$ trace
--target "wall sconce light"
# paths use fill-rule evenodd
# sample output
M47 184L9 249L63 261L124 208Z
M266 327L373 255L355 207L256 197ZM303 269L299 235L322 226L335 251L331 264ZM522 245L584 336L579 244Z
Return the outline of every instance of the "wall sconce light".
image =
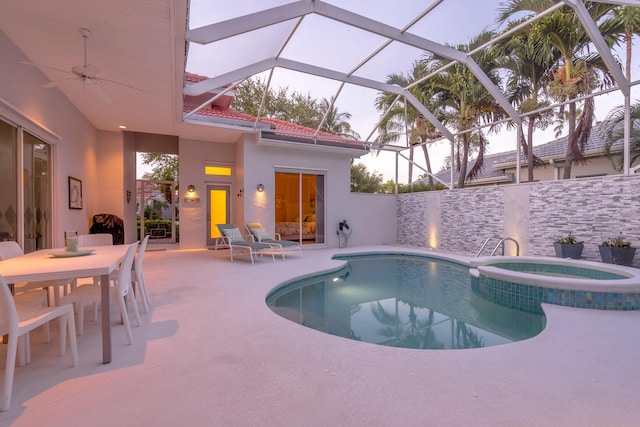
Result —
M127 204L129 204L131 199L132 194L131 191L127 190L126 193L126 198Z
M258 184L257 189L258 192L262 192L264 191L264 187L263 184Z
M185 197L184 198L184 202L189 203L199 203L200 200L199 197L196 197L195 189L195 185L189 185L187 188L187 193Z

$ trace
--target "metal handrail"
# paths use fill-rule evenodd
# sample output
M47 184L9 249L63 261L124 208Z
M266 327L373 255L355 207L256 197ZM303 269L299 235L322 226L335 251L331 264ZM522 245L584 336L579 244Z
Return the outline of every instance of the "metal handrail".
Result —
M519 244L514 238L507 237L496 236L498 235L487 238L482 246L476 255L476 258L480 256L482 252L489 242L493 239L500 239L498 243L492 252L490 256L494 256L499 247L502 246L502 255L504 255L504 241L511 241L515 243L516 247L516 256L519 256Z
M488 238L487 238L482 246L476 255L476 258L479 257L485 247L486 247L490 240L497 238L499 239L502 237L498 236L493 236Z
M506 238L502 238L494 249L491 254L491 256L493 256L499 247L502 246L502 255L504 255L504 242L507 241L511 241L515 243L516 247L516 256L519 256L519 246L518 242L514 239L509 237L504 237Z

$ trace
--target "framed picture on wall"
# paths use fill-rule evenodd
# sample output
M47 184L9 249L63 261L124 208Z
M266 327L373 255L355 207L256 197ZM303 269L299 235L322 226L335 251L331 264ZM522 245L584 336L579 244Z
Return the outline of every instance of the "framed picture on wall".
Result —
M70 176L68 177L69 197L69 209L83 209L82 196L82 181L76 178Z

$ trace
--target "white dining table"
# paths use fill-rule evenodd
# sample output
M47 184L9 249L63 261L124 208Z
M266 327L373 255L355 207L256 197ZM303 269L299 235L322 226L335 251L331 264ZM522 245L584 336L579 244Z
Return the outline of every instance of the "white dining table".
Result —
M111 335L109 274L118 268L128 249L128 245L113 245L78 248L82 251L90 249L94 252L89 255L68 257L64 256L53 257L52 253L59 255L64 252L64 248L45 249L8 259L0 262L0 274L8 284L27 282L82 278L100 276L101 292L102 330L103 364L110 363L112 358L111 345Z

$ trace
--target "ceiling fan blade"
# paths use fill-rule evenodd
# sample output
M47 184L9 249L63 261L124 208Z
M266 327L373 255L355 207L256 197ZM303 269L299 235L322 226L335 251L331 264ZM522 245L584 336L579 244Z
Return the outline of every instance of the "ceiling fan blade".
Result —
M136 87L109 79L99 78L99 77L92 80L94 80L106 82L117 85L127 88L139 91L139 92L143 92L143 90L137 87Z
M70 77L66 78L57 80L41 85L42 88L49 88L58 87L61 82L69 80L77 80L77 78L75 77Z
M36 64L30 62L24 61L19 61L21 64L35 67L41 69L46 69L61 72L68 74L72 73L68 70L60 69L59 68L42 65Z
M91 78L87 78L86 81L90 88L106 103L111 103L113 99L111 97L104 88L100 85L98 81L93 81L95 80Z
M82 84L84 89L87 84L105 103L111 103L113 100L107 91L102 87L101 83L106 82L142 92L142 89L123 83L112 80L97 77L101 70L97 67L88 63L87 58L87 39L91 36L91 32L85 28L80 28L80 33L83 37L84 57L83 65L72 66L70 70L65 70L53 67L40 65L25 61L19 61L23 64L36 67L42 69L52 70L65 73L71 77L61 79L42 85L43 88L50 88L59 86L60 83L67 80L79 80Z

